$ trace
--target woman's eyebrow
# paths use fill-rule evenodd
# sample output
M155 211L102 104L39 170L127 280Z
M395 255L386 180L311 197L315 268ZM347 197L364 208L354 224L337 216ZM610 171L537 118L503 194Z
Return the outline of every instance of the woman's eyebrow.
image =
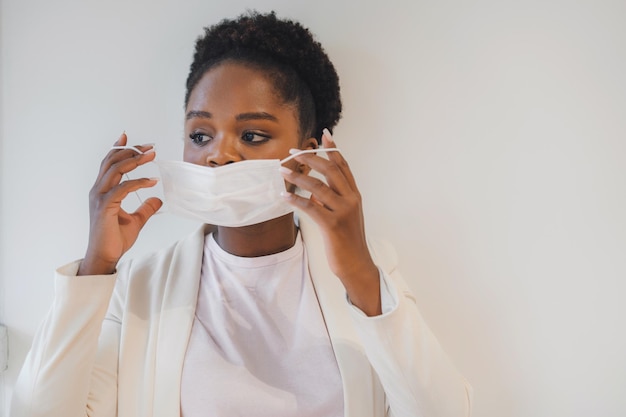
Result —
M278 122L278 119L274 116L268 113L264 112L251 112L247 113L237 114L236 119L237 121L260 120L268 120L276 122Z
M186 120L189 120L193 118L208 118L208 119L212 118L212 114L210 112L202 111L189 111L186 115Z
M245 113L242 113L235 116L235 120L239 121L258 120L268 120L278 122L278 118L266 112L249 112ZM191 110L186 115L186 120L189 120L195 118L211 119L213 117L212 113L204 111L197 111Z

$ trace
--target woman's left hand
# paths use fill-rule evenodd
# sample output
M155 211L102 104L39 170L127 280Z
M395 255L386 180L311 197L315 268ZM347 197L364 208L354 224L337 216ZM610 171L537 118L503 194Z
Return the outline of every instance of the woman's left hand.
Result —
M342 282L352 303L369 316L381 314L379 271L372 259L366 241L361 196L348 164L340 152L328 152L328 160L313 154L303 154L295 157L296 161L322 174L326 179L327 183L308 175L309 169L302 173L285 168L281 169L284 178L289 182L311 193L311 198L306 198L290 193L284 194L287 201L311 217L321 229L325 244L326 254L331 270ZM325 128L321 143L326 148L336 147L330 134Z

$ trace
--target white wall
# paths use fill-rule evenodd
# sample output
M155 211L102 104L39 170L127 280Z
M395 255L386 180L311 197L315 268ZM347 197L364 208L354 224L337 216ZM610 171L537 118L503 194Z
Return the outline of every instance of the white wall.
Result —
M156 1L1 0L1 225L0 318L10 329L10 369L4 374L5 408L14 381L34 333L52 298L52 269L83 255L88 231L87 195L103 154L124 129L133 143L158 142L161 157L180 157L183 89L194 41L202 27L250 8L274 9L313 28L339 70L346 112L334 136L353 166L364 196L368 223L373 233L387 236L397 245L404 271L433 330L475 390L475 417L626 416L626 303L619 302L626 290L626 187L624 171L626 152L626 4L622 1L400 1L371 2L323 0L313 2L278 0L212 2L168 0ZM159 248L195 226L163 215L149 224L133 253Z

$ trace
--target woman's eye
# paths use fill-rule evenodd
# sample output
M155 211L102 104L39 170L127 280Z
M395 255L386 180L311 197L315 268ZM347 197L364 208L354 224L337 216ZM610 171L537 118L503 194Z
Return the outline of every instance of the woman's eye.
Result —
M244 132L242 136L242 140L246 142L253 143L260 143L265 141L269 139L269 136L254 132Z
M210 141L212 138L209 136L205 134L201 133L191 133L189 137L194 144L199 145L203 145Z

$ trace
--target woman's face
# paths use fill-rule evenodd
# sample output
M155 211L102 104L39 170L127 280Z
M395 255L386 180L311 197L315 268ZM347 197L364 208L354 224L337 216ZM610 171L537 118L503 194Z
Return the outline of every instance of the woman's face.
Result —
M293 105L284 104L263 72L236 63L226 62L214 67L205 74L191 92L186 111L184 152L183 159L188 162L200 165L215 167L248 159L281 159L289 155L289 148L316 148L315 138L306 139L300 143L299 126L296 109Z

